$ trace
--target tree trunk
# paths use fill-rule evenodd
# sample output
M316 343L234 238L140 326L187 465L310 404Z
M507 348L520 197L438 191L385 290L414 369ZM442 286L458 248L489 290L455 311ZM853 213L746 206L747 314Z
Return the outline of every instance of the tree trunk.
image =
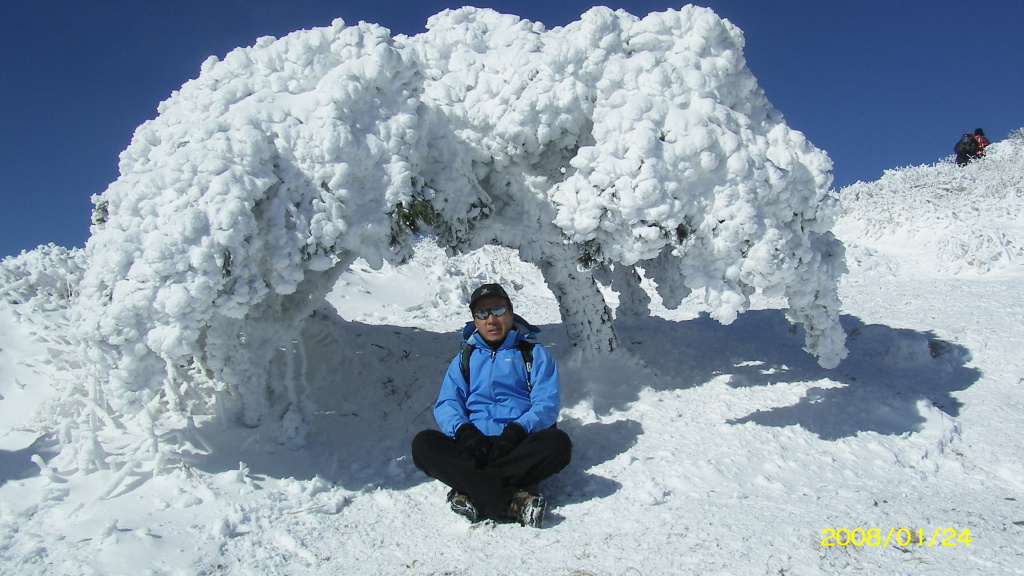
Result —
M612 313L606 304L590 271L580 271L570 250L561 247L558 254L547 253L543 260L537 264L544 277L547 284L557 299L570 344L585 355L602 356L618 348L617 336L614 329Z
M610 284L612 289L619 293L619 301L616 311L616 318L645 318L650 316L650 310L651 298L641 285L642 279L634 267L618 264L609 272Z

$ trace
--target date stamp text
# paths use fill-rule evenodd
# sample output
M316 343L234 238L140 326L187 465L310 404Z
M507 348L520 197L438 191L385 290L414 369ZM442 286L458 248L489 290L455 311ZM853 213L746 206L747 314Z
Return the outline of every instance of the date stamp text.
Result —
M826 528L821 530L821 538L820 545L825 546L899 546L903 547L912 546L932 547L937 546L969 546L971 542L970 530L938 527L931 531L919 529L889 527L887 532L880 528Z

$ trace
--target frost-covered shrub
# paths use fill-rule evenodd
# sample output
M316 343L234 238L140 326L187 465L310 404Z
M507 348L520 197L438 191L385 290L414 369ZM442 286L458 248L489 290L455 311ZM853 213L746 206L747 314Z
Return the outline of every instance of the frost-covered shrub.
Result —
M11 311L34 339L45 344L46 356L45 361L58 372L71 376L53 384L63 389L55 396L65 399L70 406L58 406L44 412L42 424L57 428L65 424L63 418L69 413L75 412L73 405L78 404L84 396L84 382L81 378L82 348L75 336L69 313L77 305L79 286L86 267L86 252L80 249L68 249L51 243L0 261L0 305Z
M952 273L972 272L983 273L1018 264L1024 256L1024 140L1010 139L989 146L984 157L961 167L954 164L951 157L932 165L909 167L886 171L880 180L868 183L859 182L841 190L839 194L844 211L840 224L845 236L870 245L898 245L906 249L921 247L923 256L921 263L941 272Z
M10 310L35 339L45 344L48 355L47 359L58 371L79 374L82 360L81 348L74 336L69 316L73 307L77 305L79 286L86 267L86 252L80 249L69 249L51 244L47 244L0 261L0 305ZM80 395L65 391L64 397L74 397ZM78 383L71 382L66 384L73 386Z
M86 266L86 255L82 249L68 249L51 243L0 261L0 301L13 311L38 339L67 352L69 344L68 312L77 300L79 285Z
M0 261L0 297L17 312L45 311L67 310L77 295L79 284L86 265L85 251L78 249L68 249L51 243Z
M640 18L598 7L570 25L554 30L511 16L470 8L441 12L418 37L391 37L385 29L370 24L331 26L268 39L203 63L201 74L160 105L158 117L140 126L120 160L121 176L98 198L75 319L88 373L75 458L81 468L109 465L125 456L124 470L150 459L154 469L184 443L195 417L219 411L251 426L269 427L280 442L299 446L305 437L312 409L305 393L301 328L343 270L360 256L375 267L409 257L416 234L429 233L457 252L495 243L519 250L522 259L537 265L558 300L571 342L587 353L606 351L617 345L611 319L593 274L613 277L623 294L639 297L640 270L672 307L692 289L706 288L708 309L720 321L731 322L756 290L789 298L789 317L805 327L808 350L832 367L845 355L835 284L843 270L842 245L828 232L836 212L826 155L785 125L745 66L741 31L706 9L691 7ZM621 307L641 312L646 302ZM119 437L142 439L124 446Z

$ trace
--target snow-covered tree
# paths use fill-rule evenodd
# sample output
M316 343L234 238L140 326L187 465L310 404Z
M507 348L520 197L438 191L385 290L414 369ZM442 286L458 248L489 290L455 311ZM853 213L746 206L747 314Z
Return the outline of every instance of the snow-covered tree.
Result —
M584 354L602 353L617 346L611 313L598 290L595 274L626 296L619 313L646 309L640 278L654 280L665 303L676 306L689 291L704 288L710 313L721 322L732 322L756 290L788 298L790 318L804 326L807 348L825 366L835 366L845 354L836 285L843 268L842 247L829 232L838 204L828 193L830 161L773 109L744 63L742 32L709 10L690 6L641 18L596 7L568 26L552 30L514 16L470 8L438 13L420 36L393 36L379 25L331 26L268 39L203 63L201 74L160 105L158 117L140 126L121 157L120 178L95 200L94 225L75 318L86 369L76 460L80 468L112 465L109 449L128 455L124 470L147 457L156 466L181 446L195 416L220 409L250 426L273 426L281 443L301 445L310 419L300 329L342 272L358 257L376 265L409 257L415 234L430 233L455 252L495 243L518 249L522 258L537 265L557 297L571 341ZM134 445L120 445L118 437L141 438Z

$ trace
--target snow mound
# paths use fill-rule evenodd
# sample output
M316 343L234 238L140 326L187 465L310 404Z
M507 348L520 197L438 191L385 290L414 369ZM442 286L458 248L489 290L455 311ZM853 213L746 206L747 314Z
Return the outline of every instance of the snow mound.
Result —
M887 171L879 181L868 183L859 182L841 190L839 196L844 212L834 229L852 254L868 250L891 254L895 249L904 252L905 265L916 265L935 272L951 274L975 273L982 274L1019 266L1024 262L1024 139L1017 137L991 145L983 158L960 168L948 159L933 165L910 167Z

